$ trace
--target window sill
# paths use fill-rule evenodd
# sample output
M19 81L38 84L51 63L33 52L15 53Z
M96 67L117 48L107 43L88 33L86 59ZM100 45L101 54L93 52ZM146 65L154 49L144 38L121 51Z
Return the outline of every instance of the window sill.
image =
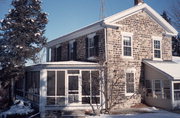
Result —
M87 59L91 61L95 61L96 59L96 57L92 56L94 57L88 57Z
M126 93L125 96L131 96L135 93Z
M127 59L134 59L133 56L122 56L122 58Z
M161 58L153 58L154 61L163 61L163 59Z

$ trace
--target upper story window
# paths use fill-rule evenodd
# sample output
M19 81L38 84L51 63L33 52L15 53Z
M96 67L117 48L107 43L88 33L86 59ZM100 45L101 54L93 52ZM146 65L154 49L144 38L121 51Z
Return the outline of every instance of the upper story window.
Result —
M88 59L92 59L94 57L98 56L99 52L99 47L98 49L99 45L98 47L99 43L99 37L100 36L96 35L96 33L95 33L88 35L86 39L86 56Z
M132 39L133 41L132 36L134 34L130 33L124 33L123 31L122 36L123 41L122 45L123 43L122 47L123 49L121 50L123 50L122 54L124 55L122 56L128 57L132 57L133 55L133 46Z
M161 42L162 38L158 37L153 37L153 51L154 55L153 53L154 58L159 59L163 58L162 57L162 55Z
M59 45L57 45L48 49L48 53L47 56L48 56L47 59L49 60L46 60L50 62L57 61L61 61L61 46Z
M77 55L76 51L77 53L77 43L74 39L73 41L70 41L68 45L68 56L69 60L76 60Z

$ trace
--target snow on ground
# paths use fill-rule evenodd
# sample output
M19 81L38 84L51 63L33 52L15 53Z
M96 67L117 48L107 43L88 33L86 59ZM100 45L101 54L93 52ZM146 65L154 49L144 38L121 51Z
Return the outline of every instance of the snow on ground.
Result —
M173 56L172 60L175 62L180 64L180 57L176 56Z
M30 113L34 111L31 107L30 103L26 102L25 102L22 100L15 100L14 105L11 106L10 109L1 113L0 116L5 116L6 118L7 115L18 114L23 115L21 114L26 114Z
M133 114L127 114L111 115L106 115L102 114L99 116L89 116L85 118L180 118L180 114L170 112L162 110L159 110L153 107L151 108L139 108L142 110L149 111L149 113L145 113Z

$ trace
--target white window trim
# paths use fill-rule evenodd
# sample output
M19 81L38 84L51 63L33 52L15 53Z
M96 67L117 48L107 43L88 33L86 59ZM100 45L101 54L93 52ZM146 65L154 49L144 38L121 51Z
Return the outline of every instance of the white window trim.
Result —
M122 45L122 57L125 58L129 59L133 59L133 33L127 32L121 32L122 43L121 47ZM131 56L125 56L124 53L124 36L131 37Z
M135 77L136 73L135 75L136 71L135 73L135 68L130 68L132 69L127 69L125 73L125 96L132 96L135 92L135 87L136 89L135 85L136 87L135 82ZM126 84L126 73L133 73L134 75L134 93L127 93Z
M153 60L157 60L162 61L162 37L160 37L152 36L153 41L152 39L153 42L152 43L153 45L152 44L153 50ZM160 53L161 57L159 58L154 57L154 41L156 40L160 41Z

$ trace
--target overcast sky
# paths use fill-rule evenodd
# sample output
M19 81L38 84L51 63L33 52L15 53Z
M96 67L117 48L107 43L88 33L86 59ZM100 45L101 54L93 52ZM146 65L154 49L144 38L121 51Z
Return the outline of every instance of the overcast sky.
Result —
M100 0L43 0L42 9L49 14L48 18L49 20L46 30L45 36L48 38L48 41L59 37L63 35L85 26L93 23L99 20L100 8ZM106 17L131 7L134 5L134 0L105 0L105 13ZM170 10L176 0L144 0L146 3L154 9L161 14L164 10L166 11ZM0 19L4 18L4 15L8 13L8 11L11 7L10 2L11 4L11 0L0 0Z

